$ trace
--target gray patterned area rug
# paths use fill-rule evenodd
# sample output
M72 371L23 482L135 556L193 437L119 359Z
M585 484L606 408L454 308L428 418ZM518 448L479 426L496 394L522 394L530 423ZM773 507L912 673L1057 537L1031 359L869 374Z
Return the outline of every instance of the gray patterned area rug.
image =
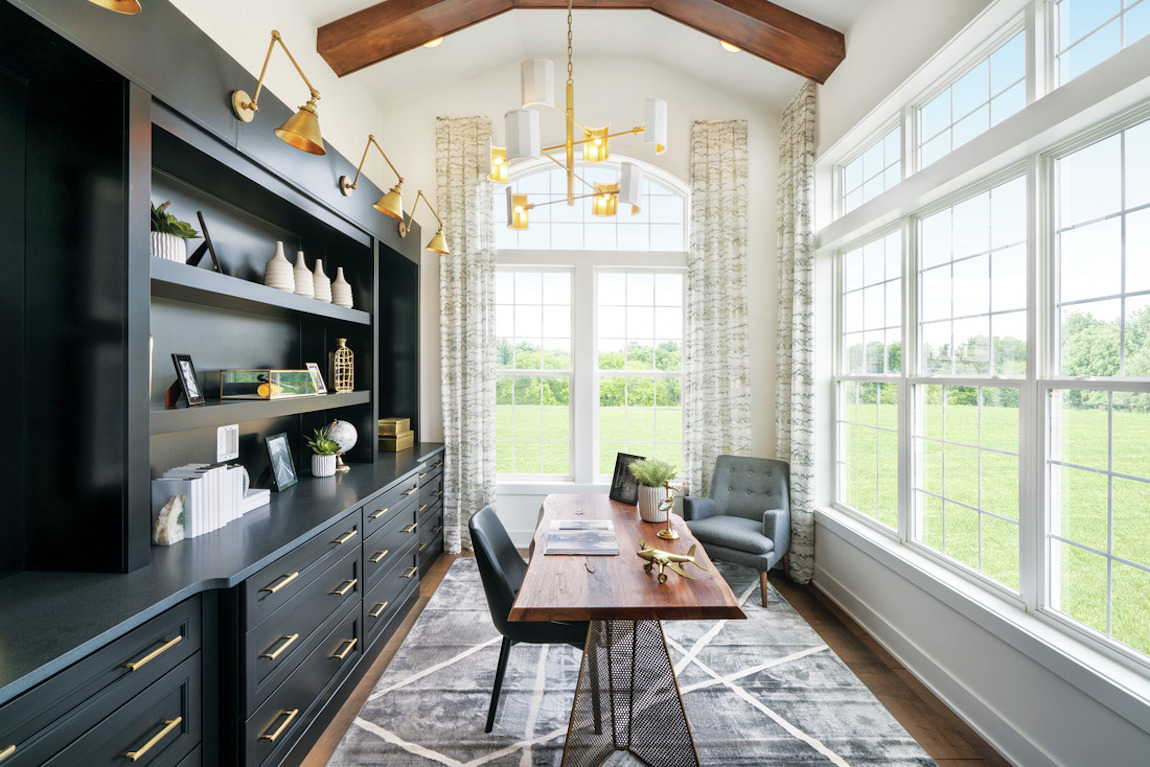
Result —
M719 567L748 615L746 621L676 621L663 624L702 765L755 765L883 767L935 764L803 619L772 588L770 609L760 607L757 572L720 562ZM560 764L581 654L567 646L517 645L512 649L494 731L483 732L501 640L490 619L474 558L457 558L328 763L333 767L440 764L461 767L488 765L527 767ZM620 751L609 765L638 763Z

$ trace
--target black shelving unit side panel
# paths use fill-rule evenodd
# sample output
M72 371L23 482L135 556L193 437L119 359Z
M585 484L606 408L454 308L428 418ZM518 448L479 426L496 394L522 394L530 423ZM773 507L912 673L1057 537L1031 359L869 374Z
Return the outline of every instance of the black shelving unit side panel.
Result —
M380 242L379 249L379 283L376 322L378 329L378 417L409 417L417 439L422 439L419 418L419 266Z

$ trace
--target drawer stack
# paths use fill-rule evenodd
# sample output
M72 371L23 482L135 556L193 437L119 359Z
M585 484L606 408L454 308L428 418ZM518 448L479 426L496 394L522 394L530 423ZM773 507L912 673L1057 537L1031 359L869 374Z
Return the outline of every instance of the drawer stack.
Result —
M412 473L367 504L363 510L365 536L363 551L366 587L363 602L363 623L368 646L392 632L406 611L405 605L415 597L418 586L418 552L419 534L418 509L420 488L417 473Z
M443 470L444 460L441 454L432 462L427 462L421 466L418 473L419 491L418 522L419 529L418 566L422 576L443 551Z
M0 759L5 767L32 765L121 765L131 762L140 765L186 765L202 763L201 740L203 730L202 669L202 616L199 596L185 601L73 665L0 708Z
M318 712L326 698L325 692L337 685L355 666L363 650L362 622L360 609L363 584L361 514L353 513L258 572L240 586L242 636L240 643L240 713L243 720L243 763L247 765L278 764Z

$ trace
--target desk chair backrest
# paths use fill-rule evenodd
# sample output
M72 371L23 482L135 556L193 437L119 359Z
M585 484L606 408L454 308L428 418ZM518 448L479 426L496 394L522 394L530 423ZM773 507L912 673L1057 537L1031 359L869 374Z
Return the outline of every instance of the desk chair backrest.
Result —
M515 548L504 526L491 506L487 506L470 517L469 527L482 582L493 621L498 631L506 637L520 633L508 627L508 615L526 572L526 564Z
M721 514L761 521L765 510L778 509L789 511L789 467L786 462L770 459L725 455L719 455L716 461L707 496L715 501Z

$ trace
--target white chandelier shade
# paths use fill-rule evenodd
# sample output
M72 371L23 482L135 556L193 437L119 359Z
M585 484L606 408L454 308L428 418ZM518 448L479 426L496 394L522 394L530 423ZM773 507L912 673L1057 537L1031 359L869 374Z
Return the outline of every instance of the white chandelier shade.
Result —
M661 154L666 150L667 140L668 106L663 99L647 98L645 102L645 117L644 142L654 144L656 154Z
M643 170L632 162L623 162L621 165L618 197L620 202L631 205L633 215L639 214L643 181Z
M540 106L551 107L555 105L554 85L555 81L553 62L549 59L533 58L524 60L521 64L521 81L522 105L524 109L534 106Z
M517 109L508 111L505 115L505 133L507 141L506 160L511 163L532 159L538 159L542 156L540 137L539 115L537 111L530 109Z

